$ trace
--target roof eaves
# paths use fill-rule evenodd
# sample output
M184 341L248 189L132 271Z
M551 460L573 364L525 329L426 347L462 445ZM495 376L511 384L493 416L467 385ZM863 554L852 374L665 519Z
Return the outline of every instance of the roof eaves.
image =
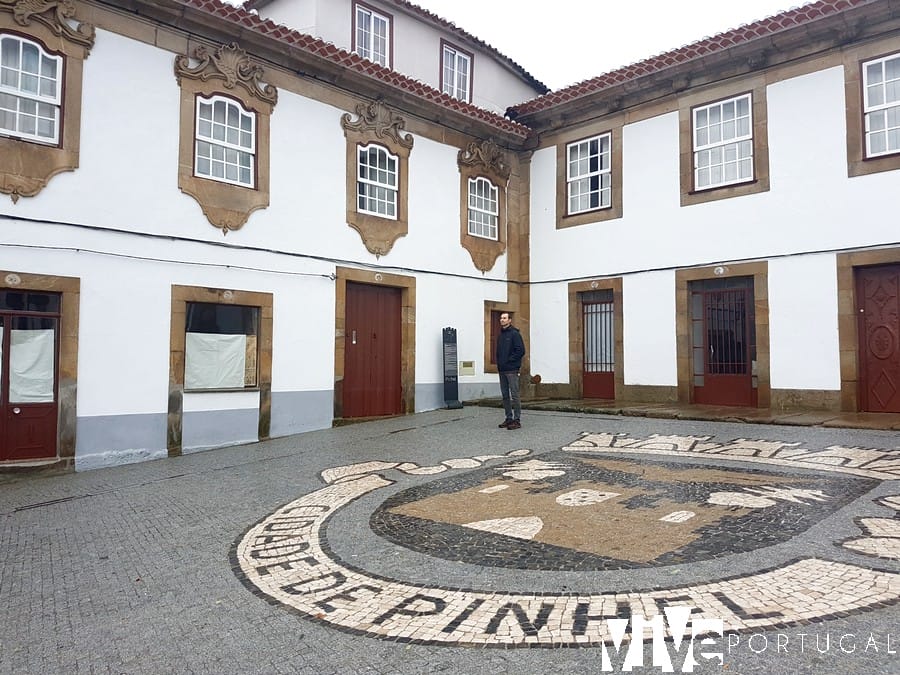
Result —
M357 74L394 87L400 92L460 114L472 120L476 120L524 140L530 133L528 127L495 113L454 98L429 85L377 64L322 40L258 16L240 6L231 5L219 0L176 0L184 5L236 24L240 29L253 32L278 41L288 46L348 69Z
M565 88L543 95L509 108L508 113L514 118L534 113L590 95L599 93L613 86L660 72L668 68L732 49L766 38L772 38L778 34L877 0L818 0L724 32L657 55L577 83Z

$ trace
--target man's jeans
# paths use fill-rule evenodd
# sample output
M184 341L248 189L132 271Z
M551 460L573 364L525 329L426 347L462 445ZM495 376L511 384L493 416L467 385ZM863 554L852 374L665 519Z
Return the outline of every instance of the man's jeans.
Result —
M519 389L519 372L517 371L499 373L500 387L507 421L513 419L520 420L521 408Z

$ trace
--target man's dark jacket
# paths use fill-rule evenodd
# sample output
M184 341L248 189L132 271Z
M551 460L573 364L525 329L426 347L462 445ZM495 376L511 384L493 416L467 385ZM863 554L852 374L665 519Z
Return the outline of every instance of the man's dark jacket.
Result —
M523 340L519 331L511 325L502 329L497 339L496 354L497 367L499 372L507 372L518 371L521 366L522 359L525 354L525 348Z

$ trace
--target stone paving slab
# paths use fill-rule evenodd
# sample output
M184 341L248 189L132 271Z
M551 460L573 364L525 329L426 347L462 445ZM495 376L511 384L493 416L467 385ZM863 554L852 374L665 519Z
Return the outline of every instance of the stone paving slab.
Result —
M59 476L17 477L0 486L0 673L586 673L621 672L626 658L638 664L631 672L663 672L663 661L682 673L688 653L698 661L693 673L900 673L900 437L893 431L716 422L526 410L520 431L498 430L496 409L467 407L370 422L140 464ZM697 642L674 640L697 629Z

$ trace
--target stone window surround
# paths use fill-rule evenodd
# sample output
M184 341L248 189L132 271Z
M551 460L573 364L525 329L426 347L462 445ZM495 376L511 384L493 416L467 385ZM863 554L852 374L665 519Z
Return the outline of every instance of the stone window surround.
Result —
M460 173L460 199L459 203L460 241L462 247L468 251L475 267L483 273L490 271L494 266L498 257L507 251L508 227L508 186L512 167L500 147L490 141L475 141L459 152L457 160ZM496 240L476 236L469 233L468 216L469 180L481 177L488 180L498 189L498 203L497 236Z
M606 127L588 134L581 133L576 137L561 138L556 147L557 154L556 229L560 229L587 224L617 219L623 217L623 168L622 139L624 120L620 117L605 121ZM570 215L568 213L568 181L567 166L568 162L567 145L605 134L610 134L610 179L611 183L610 206Z
M341 267L336 267L335 272L335 327L334 366L334 419L343 419L343 384L345 364L345 347L347 282L353 282L401 289L401 414L408 414L415 411L416 293L416 278L412 277L369 270Z
M572 282L568 284L569 375L569 379L573 398L583 398L583 365L584 339L582 313L582 304L579 297L581 293L594 291L611 290L613 294L614 348L614 378L616 398L623 398L625 393L624 378L624 349L623 282L621 277L615 277L588 281Z
M0 287L11 290L61 293L59 328L57 455L57 465L71 469L74 465L76 445L77 405L77 363L79 336L80 278L25 273L7 270L0 272Z
M411 134L404 134L405 120L378 101L356 104L357 120L352 120L352 114L346 113L340 118L346 141L346 223L358 232L367 250L377 257L388 255L396 240L408 233L408 196L409 156L414 142ZM396 218L387 218L359 212L357 206L358 156L359 148L373 144L383 147L398 158L398 173Z
M184 381L186 326L186 308L188 302L253 306L259 309L259 331L257 347L258 379L256 387L246 389L246 391L259 390L259 408L258 441L269 438L271 419L272 345L273 323L273 295L269 293L177 285L173 284L171 288L170 341L167 441L168 456L181 456L182 449Z
M771 400L768 280L768 265L766 261L747 263L724 263L712 266L676 270L676 346L678 403L693 403L693 388L690 323L690 297L689 282L701 280L752 276L754 283L754 297L757 362L757 408L769 408Z
M21 197L34 197L47 185L53 176L66 171L73 171L79 167L82 100L83 66L95 41L95 26L81 22L74 29L71 22L78 22L74 17L65 17L59 3L44 3L48 6L40 11L21 8L22 14L12 15L21 9L14 5L0 4L0 32L18 36L37 42L47 53L63 56L62 99L60 109L59 144L51 145L18 138L0 136L0 192L10 195L14 204Z
M224 233L240 229L247 221L252 211L269 206L270 160L270 118L277 99L277 91L270 85L262 84L263 69L251 61L243 50L233 44L221 46L212 51L203 45L188 50L191 55L178 55L175 60L175 75L180 88L178 182L180 190L195 199L210 223ZM224 182L194 175L197 97L209 98L219 96L234 100L246 111L253 113L256 118L256 174L253 188Z
M764 192L770 190L769 153L767 127L767 101L766 90L767 84L764 74L742 80L737 91L733 84L719 86L695 92L679 99L679 142L681 207ZM698 190L694 190L693 109L749 93L751 97L753 148L753 181Z
M863 63L869 61L898 53L895 42L891 50L884 41L847 50L844 55L846 129L847 149L848 177L856 177L900 169L900 153L896 153L869 158L865 158L865 140L863 100Z
M846 412L859 412L859 341L855 273L855 268L859 267L900 263L900 247L864 251L857 251L837 254L836 261L838 304L838 328L841 382L840 409Z

